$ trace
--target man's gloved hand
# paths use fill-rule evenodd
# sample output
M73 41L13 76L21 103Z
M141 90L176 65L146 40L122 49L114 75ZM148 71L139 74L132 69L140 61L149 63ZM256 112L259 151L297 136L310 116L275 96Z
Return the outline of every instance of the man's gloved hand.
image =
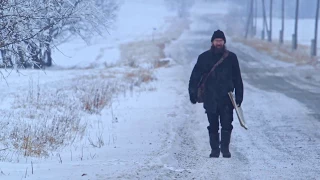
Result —
M190 94L190 100L192 104L196 104L197 102L197 98L196 94L192 94L194 93Z

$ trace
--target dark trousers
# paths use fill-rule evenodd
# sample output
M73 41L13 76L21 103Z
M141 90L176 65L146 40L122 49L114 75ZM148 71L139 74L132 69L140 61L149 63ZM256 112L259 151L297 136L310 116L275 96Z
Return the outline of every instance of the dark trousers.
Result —
M232 124L233 118L233 107L232 107L228 104L218 104L217 109L215 113L209 112L207 112L208 122L209 120L209 125L208 127L209 133L218 133L219 129L219 120L220 118L221 130L223 131L227 131L231 132L233 128Z

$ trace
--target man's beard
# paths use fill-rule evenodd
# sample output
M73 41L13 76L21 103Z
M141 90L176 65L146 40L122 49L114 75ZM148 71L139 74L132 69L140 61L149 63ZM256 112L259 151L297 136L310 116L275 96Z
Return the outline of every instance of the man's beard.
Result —
M223 53L225 50L225 46L224 45L220 46L215 46L213 45L212 47L214 51L214 53L219 54Z

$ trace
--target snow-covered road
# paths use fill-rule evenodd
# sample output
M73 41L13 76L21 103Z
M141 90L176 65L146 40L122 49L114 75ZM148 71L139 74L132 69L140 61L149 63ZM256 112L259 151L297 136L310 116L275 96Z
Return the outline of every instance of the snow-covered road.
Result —
M209 140L206 127L208 124L207 119L201 104L193 105L189 102L187 91L188 81L193 64L198 54L208 48L212 30L217 28L212 22L208 22L205 18L199 17L194 20L190 30L185 32L182 37L166 48L167 54L175 60L177 64L165 69L160 69L157 73L158 80L155 93L147 94L141 94L138 101L132 103L132 107L127 109L127 113L135 120L130 132L118 129L119 136L124 132L123 140L127 139L137 142L135 148L131 151L131 145L126 145L116 151L120 154L127 152L121 156L116 156L120 160L129 162L114 166L117 172L109 170L99 175L100 179L229 179L319 179L320 165L320 131L319 133L320 123L316 110L311 107L318 105L319 93L314 93L313 99L308 99L311 92L304 88L303 83L309 84L305 81L301 81L299 87L295 86L294 80L284 73L294 73L295 68L293 65L280 63L262 55L258 58L259 53L252 50L246 51L238 44L233 45L230 39L227 46L238 54L244 79L245 93L243 107L249 130L241 128L235 115L234 118L234 130L232 136L231 148L232 158L228 159L223 158L213 159L208 158L210 151ZM143 109L135 109L139 104L143 104ZM296 70L301 72L301 68ZM198 27L207 27L203 29Z
M209 45L209 41L212 31L218 27L201 17L194 21L190 31L186 32L180 39L171 45L167 51L183 68L177 66L171 67L175 73L170 76L160 77L164 73L159 73L159 82L170 82L175 78L178 84L172 84L170 88L176 91L175 100L175 118L169 118L172 127L167 129L168 133L174 135L168 150L161 159L163 172L159 168L151 179L318 179L320 170L320 134L318 130L320 126L319 111L315 108L320 106L320 92L312 90L320 88L320 84L313 84L311 90L306 87L311 87L309 81L291 78L302 72L307 73L310 69L301 70L293 65L278 62L249 48L245 48L238 44L233 44L229 39L228 47L238 54L244 79L245 93L243 107L249 128L248 132L241 128L236 117L234 123L235 128L232 135L231 152L234 156L230 159L209 159L210 147L208 141L208 135L206 127L208 123L201 104L193 105L189 102L187 92L187 85L192 66L198 54ZM201 30L200 26L208 28Z

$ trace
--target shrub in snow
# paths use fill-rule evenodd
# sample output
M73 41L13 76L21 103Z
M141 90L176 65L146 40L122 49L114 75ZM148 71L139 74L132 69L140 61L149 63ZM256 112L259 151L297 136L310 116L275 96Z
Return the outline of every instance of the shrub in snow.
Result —
M87 117L93 114L99 114L103 109L111 106L114 99L121 94L125 94L127 90L133 90L134 87L140 87L141 84L150 82L156 79L150 70L136 69L130 71L127 69L119 72L119 78L115 78L117 74L113 72L113 76L103 75L104 74L77 77L77 79L73 79L58 88L51 86L44 86L34 82L31 77L28 89L19 93L15 94L10 109L6 110L1 110L0 125L0 150L6 149L0 152L0 160L13 160L5 154L16 153L19 155L40 157L49 156L51 152L59 151L65 147L83 139L89 123ZM103 131L100 132L95 139L89 138L89 143L94 147L102 147L104 143L102 136Z

